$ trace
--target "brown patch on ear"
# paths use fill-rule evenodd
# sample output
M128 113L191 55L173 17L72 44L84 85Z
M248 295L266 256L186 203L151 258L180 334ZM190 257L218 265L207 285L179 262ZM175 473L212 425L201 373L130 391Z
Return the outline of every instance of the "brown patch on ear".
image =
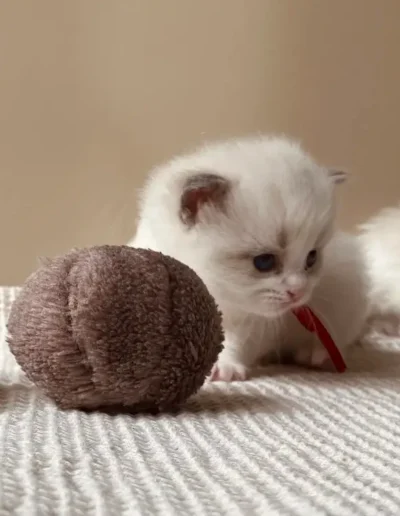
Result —
M182 221L189 226L195 225L199 211L204 204L212 204L218 208L223 209L225 199L230 187L229 181L215 174L207 173L200 173L188 179L185 185L181 196L180 215Z

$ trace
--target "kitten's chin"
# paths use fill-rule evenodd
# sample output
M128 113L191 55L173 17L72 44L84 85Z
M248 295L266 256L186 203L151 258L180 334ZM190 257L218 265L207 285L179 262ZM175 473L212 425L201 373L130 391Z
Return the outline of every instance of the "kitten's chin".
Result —
M292 310L292 305L286 304L284 305L281 304L277 305L266 305L254 307L247 307L246 311L252 314L267 318L271 318L271 319L283 316Z
M254 314L262 316L268 318L272 318L281 317L294 310L306 305L309 302L310 296L306 296L300 300L296 302L285 302L270 304L259 305L252 307L248 311Z
M295 302L287 300L287 301L278 300L269 302L265 300L260 301L256 295L253 299L253 296L247 297L252 302L244 302L243 298L238 298L232 293L230 297L227 295L217 297L219 306L223 310L238 310L246 313L250 315L254 315L271 319L284 316L295 309L307 305L311 297L311 293L303 296L302 298Z

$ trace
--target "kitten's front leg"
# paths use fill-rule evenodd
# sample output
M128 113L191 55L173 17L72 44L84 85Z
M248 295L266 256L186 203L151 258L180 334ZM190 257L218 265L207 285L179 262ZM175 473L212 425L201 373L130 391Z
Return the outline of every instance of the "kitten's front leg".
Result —
M287 322L286 332L286 341L288 342L289 352L294 362L302 367L325 370L332 370L332 363L328 352L323 344L315 334L306 329L294 318L290 317Z
M294 359L297 364L302 366L307 367L315 368L323 370L331 370L333 367L329 354L323 345L319 342L315 342L310 345L304 345L295 350Z
M237 381L245 381L250 375L251 369L259 357L259 350L255 343L243 338L239 335L228 332L225 332L224 348L220 354L216 363L213 367L210 377L210 381L222 381L226 382Z
M232 341L225 340L224 344L225 348L220 354L218 360L211 370L210 381L222 381L226 382L237 381L243 381L247 379L249 375L250 365L242 362L239 356L236 356L236 353L231 351L231 348L235 346Z

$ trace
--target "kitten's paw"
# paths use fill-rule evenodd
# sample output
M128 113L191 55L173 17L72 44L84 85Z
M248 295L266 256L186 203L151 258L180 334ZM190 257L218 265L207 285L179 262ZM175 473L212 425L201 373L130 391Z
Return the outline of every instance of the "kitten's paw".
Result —
M249 371L247 367L241 364L235 363L216 363L213 367L211 374L208 381L220 381L224 382L241 381L245 381L249 376Z
M325 371L332 371L335 369L331 359L328 352L325 348L321 346L316 346L313 350L311 357L311 366Z
M390 314L379 317L376 317L367 322L369 323L368 329L371 333L375 333L379 336L388 337L398 337L400 334L400 318L398 314L394 315Z
M308 367L310 367L311 363L311 352L310 347L306 346L298 349L294 352L293 357L295 363L301 366Z
M326 349L322 345L318 345L311 349L307 346L301 348L297 350L294 356L295 362L299 365L306 367L315 369L319 369L329 371L333 370L333 365L330 357Z

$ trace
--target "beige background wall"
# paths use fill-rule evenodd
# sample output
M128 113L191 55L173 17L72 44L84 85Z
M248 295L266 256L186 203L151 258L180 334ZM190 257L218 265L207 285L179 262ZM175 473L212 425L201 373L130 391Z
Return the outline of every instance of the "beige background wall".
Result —
M72 246L108 242L123 243L133 234L135 218L135 191L149 167L205 139L263 131L285 132L302 139L307 147L326 163L348 167L353 173L353 181L342 190L341 223L349 228L382 205L400 200L400 184L398 163L400 99L400 0L111 0L1 0L0 9L0 283L19 283L36 265L37 256L62 252Z

